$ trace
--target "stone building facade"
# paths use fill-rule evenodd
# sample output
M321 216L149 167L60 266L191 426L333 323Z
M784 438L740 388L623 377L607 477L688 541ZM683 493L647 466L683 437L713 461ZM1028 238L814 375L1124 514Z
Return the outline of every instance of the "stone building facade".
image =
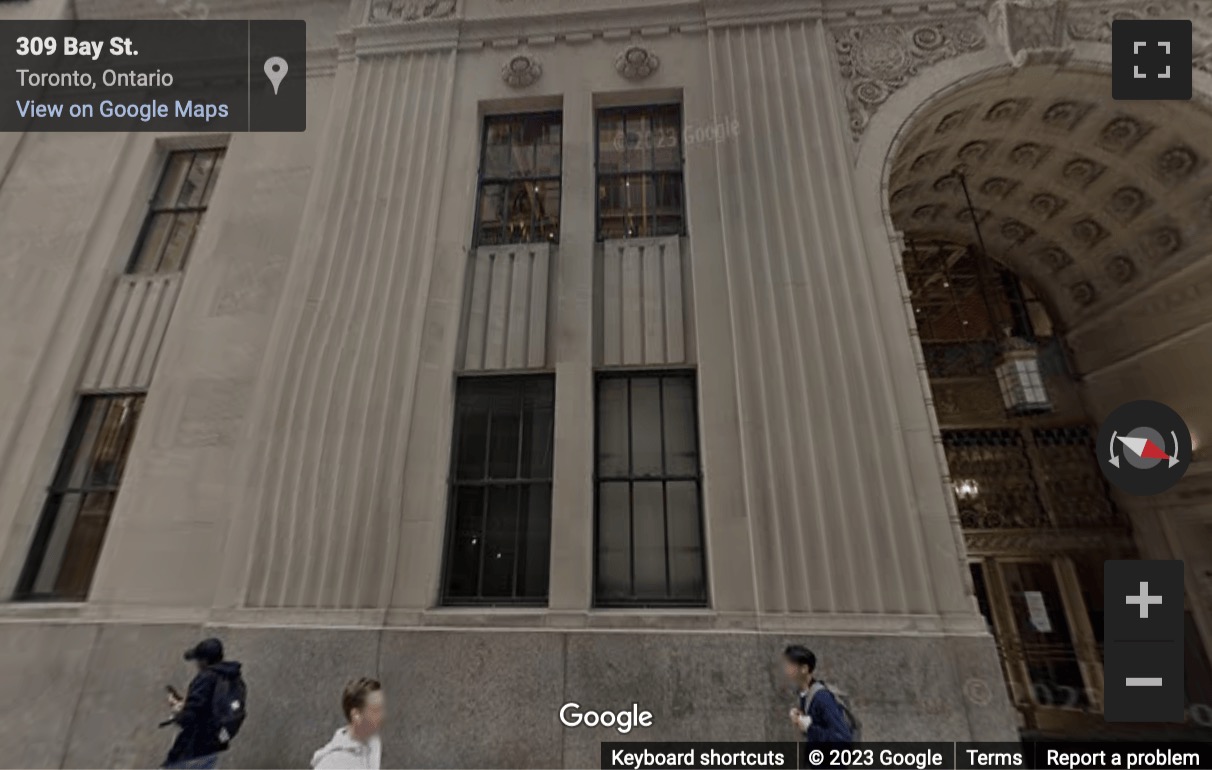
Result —
M0 137L0 370L0 677L25 695L0 704L0 763L16 767L151 766L160 761L163 685L186 677L180 651L203 635L219 635L248 671L251 716L229 763L249 767L302 766L340 720L336 694L350 676L378 675L393 702L384 762L407 767L589 767L612 731L561 726L559 707L651 710L655 726L627 737L655 740L785 740L788 699L775 667L783 645L802 640L819 652L823 673L853 694L869 739L1012 740L1020 731L1093 730L1102 692L1094 596L1076 554L1185 559L1195 668L1212 633L1212 466L1200 458L1173 494L1143 501L1056 482L1038 521L976 516L948 468L973 460L947 440L956 430L1036 430L989 404L986 381L933 368L906 255L917 241L970 243L973 218L989 232L988 256L1032 286L1070 365L1051 387L1063 427L1097 421L1122 401L1149 396L1178 408L1198 437L1212 435L1205 382L1212 329L1212 145L1208 142L1212 8L1201 2L754 0L32 0L0 6L0 18L304 18L308 23L308 131L292 135L8 134ZM1195 101L1128 107L1110 101L1108 23L1119 13L1196 19ZM1018 593L999 564L1040 563L1067 629L1080 703L1041 697L1027 643L1013 629ZM974 208L961 208L942 178L961 161L978 188ZM1115 512L1066 519L1067 499L1101 499L1079 509Z

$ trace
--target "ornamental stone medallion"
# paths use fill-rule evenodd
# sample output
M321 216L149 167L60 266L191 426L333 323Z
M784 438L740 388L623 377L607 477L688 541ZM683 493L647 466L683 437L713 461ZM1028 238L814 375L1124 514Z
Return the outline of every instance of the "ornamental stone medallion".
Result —
M618 73L629 80L641 80L649 77L656 72L660 65L660 59L651 50L638 46L633 46L624 50L616 57L615 68Z
M542 65L537 58L530 54L517 54L509 59L502 67L502 78L510 86L514 88L524 88L532 85L539 80L543 72Z

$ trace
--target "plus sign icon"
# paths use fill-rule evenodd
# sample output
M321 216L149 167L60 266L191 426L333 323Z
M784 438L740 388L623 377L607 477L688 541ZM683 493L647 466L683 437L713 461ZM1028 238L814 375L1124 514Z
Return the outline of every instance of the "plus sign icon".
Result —
M1192 64L1193 38L1192 22L1188 20L1145 20L1119 19L1112 22L1112 64L1113 98L1117 100L1190 100L1192 96L1193 71Z

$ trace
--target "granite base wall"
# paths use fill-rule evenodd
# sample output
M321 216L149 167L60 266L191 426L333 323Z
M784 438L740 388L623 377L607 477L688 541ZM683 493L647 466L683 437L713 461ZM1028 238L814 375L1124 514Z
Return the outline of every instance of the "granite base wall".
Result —
M180 653L205 633L222 637L232 657L243 661L250 692L249 721L222 765L255 768L307 767L311 755L340 723L339 692L348 677L375 674L385 683L391 714L384 740L384 767L582 768L599 766L599 743L604 740L789 740L786 712L792 701L778 674L777 655L792 639L776 634L701 632L268 628L27 622L0 624L0 678L9 696L0 701L0 767L27 768L157 767L173 735L155 725L165 715L164 688L169 682L183 689L190 672ZM817 651L823 674L851 691L868 740L1016 740L1017 733L991 638L898 636L823 636L797 639ZM622 710L635 703L654 714L654 726L622 736L610 729L565 728L557 718L560 707L570 701L593 710Z

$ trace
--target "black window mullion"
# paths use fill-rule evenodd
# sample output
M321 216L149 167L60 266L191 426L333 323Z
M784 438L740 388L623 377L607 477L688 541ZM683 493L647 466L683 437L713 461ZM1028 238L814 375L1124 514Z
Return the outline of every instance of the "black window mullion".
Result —
M663 538L665 585L665 592L667 596L672 594L669 535L667 482L668 471L666 460L666 445L664 389L666 378L662 376L657 378L659 413L660 450L661 454Z
M526 484L521 480L523 475L522 470L524 439L526 420L527 401L525 392L521 390L518 394L518 433L514 477L514 492L515 508L513 565L512 570L511 595L516 598L518 594L518 577L520 562L520 545L522 526L522 491Z
M648 232L649 237L656 235L656 225L657 197L655 172L656 168L656 147L657 141L655 137L656 109L648 113L649 134L648 151L649 158L648 167L649 175L648 179L649 183L648 189L654 194L651 200L651 209L649 213ZM662 386L658 377L658 389Z
M193 170L198 161L198 152L195 151L190 153L190 162L188 167L182 177L181 187L177 190L175 199L172 204L174 209L181 206L181 197L185 191L186 185L190 179Z
M207 152L211 160L211 165L208 171L206 180L200 198L207 206L213 191L221 165L223 156L220 152L211 150Z
M526 484L514 484L515 513L514 542L514 550L512 556L513 563L511 573L511 597L519 597L518 585L521 559L521 537L523 517L523 496L529 503L529 494L523 495L523 491L530 489Z
M632 381L627 379L627 424L628 446L628 520L629 528L628 533L629 595L634 596L636 592L635 564L636 560L635 545L635 530L634 526L635 516L634 483L634 454Z
M477 571L477 581L475 594L478 598L483 596L483 582L485 554L487 550L487 521L489 513L489 502L491 498L492 488L491 484L485 484L482 499L482 508L479 541L479 561ZM485 434L485 448L483 476L483 481L488 482L492 459L491 452L491 442L494 411L490 403L486 411L487 416Z

